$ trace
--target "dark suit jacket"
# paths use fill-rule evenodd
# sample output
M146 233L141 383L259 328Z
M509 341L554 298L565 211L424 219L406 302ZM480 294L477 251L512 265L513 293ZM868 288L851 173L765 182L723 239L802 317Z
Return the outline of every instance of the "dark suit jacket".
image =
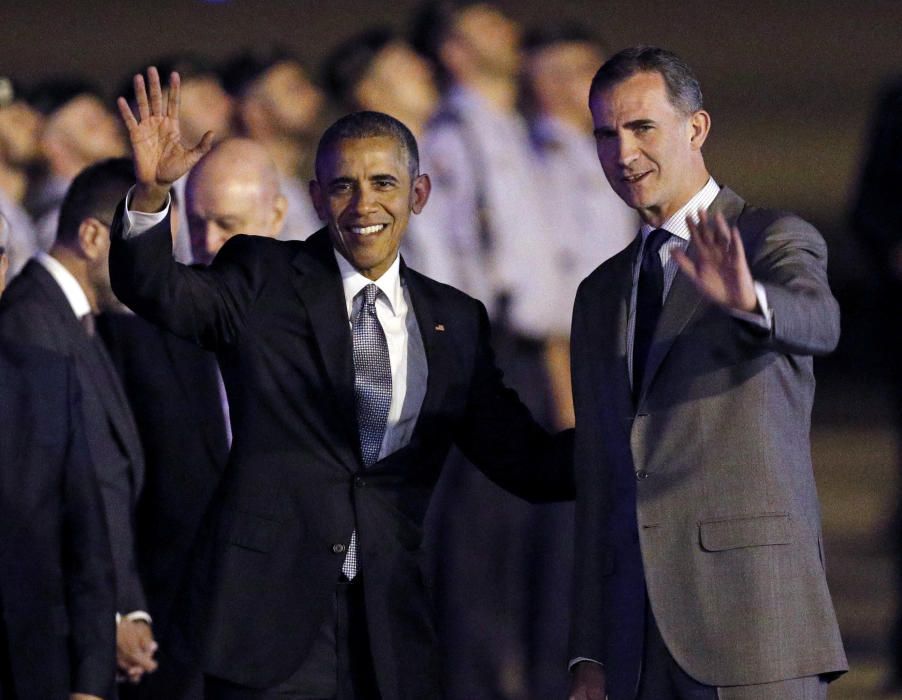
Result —
M0 653L4 658L0 665L0 687L15 688L16 698L66 698L71 691L111 697L115 665L114 580L107 532L100 496L85 441L77 381L69 363L43 349L0 342L0 608Z
M245 685L267 688L297 671L330 606L352 531L358 529L358 554L378 683L383 697L421 699L439 696L436 643L421 546L423 517L445 457L453 441L497 482L532 498L566 495L572 487L566 456L558 468L550 468L556 444L535 424L514 393L503 386L490 349L487 315L481 304L459 292L402 268L425 347L429 369L427 391L410 444L365 470L360 456L353 387L352 343L341 279L326 230L300 243L237 235L225 245L210 268L196 271L172 262L168 219L147 233L124 242L117 214L111 253L111 271L115 293L134 310L216 351L229 396L235 440L220 491L202 531L191 584L188 629L208 673ZM566 438L560 444L562 455L568 455Z
M59 285L41 264L32 260L10 284L0 300L0 336L26 342L57 352L73 360L82 395L83 418L89 449L99 483L107 518L116 577L117 610L122 613L147 609L136 566L133 530L135 505L143 478L143 459L137 433L124 392L99 337L90 338L76 317Z
M571 658L585 657L605 662L611 700L632 699L640 668L646 597L670 652L685 671L704 684L717 686L754 684L844 670L846 662L824 572L819 509L810 459L809 432L814 386L811 355L829 352L839 339L839 312L826 279L826 246L817 231L797 217L752 207L725 188L711 207L739 226L754 278L763 284L773 313L772 333L762 332L701 298L686 277L678 273L667 298L654 336L638 405L634 408L627 369L627 319L638 240L600 267L582 283L576 300L572 337L573 383L576 409L577 561Z
M169 623L172 605L202 517L220 479L228 454L226 427L219 394L218 373L215 355L152 324L140 317L125 313L105 313L97 318L97 327L118 372L133 412L144 454L145 476L143 488L138 500L136 531L137 560L157 638L163 643Z

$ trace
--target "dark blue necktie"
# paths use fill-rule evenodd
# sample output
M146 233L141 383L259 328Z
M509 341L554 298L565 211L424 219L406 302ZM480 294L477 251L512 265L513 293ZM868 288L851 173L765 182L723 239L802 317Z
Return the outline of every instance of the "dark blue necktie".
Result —
M373 465L379 458L392 396L391 366L385 334L377 316L375 302L380 289L374 284L368 284L358 295L364 298L352 325L353 358L355 375L355 399L362 459L365 467ZM348 579L353 579L357 572L357 534L355 529L352 536L342 570Z
M664 283L663 267L660 256L660 249L670 236L669 232L663 229L655 229L648 236L645 242L637 286L635 326L633 349L633 398L637 402L642 387L646 364L656 326L661 313L663 303Z

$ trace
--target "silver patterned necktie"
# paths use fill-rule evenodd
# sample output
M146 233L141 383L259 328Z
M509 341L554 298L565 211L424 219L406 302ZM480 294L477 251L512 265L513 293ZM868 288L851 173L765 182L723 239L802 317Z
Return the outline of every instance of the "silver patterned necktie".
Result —
M355 375L355 400L362 459L365 467L371 467L379 458L392 396L391 366L386 337L377 316L375 302L380 290L372 283L365 286L358 295L364 298L352 325L353 360ZM357 536L355 530L352 534L342 571L348 579L353 579L357 572Z

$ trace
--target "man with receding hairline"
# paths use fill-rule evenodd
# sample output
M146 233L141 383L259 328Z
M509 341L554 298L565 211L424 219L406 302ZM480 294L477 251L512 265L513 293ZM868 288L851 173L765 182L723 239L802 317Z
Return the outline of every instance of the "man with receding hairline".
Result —
M825 576L821 527L809 445L810 416L814 391L812 356L831 352L839 337L839 309L827 282L825 241L811 225L791 214L753 207L710 177L701 151L712 123L689 65L667 50L640 46L618 52L596 72L589 94L598 158L613 189L641 217L642 225L633 243L591 273L577 291L572 330L572 369L577 430L576 447L577 508L576 567L571 638L572 700L822 700L828 683L848 668Z
M231 138L217 144L189 173L186 189L186 211L194 262L208 265L225 242L234 235L241 233L274 237L278 236L285 221L287 202L281 190L280 177L275 165L265 148L253 140L241 138Z
M169 99L164 103L158 73L149 69L149 96L142 75L135 78L139 118L119 101L135 152L136 182L116 220L111 266L116 294L139 313L216 352L230 401L234 439L228 464L197 541L181 626L205 673L207 697L222 700L360 700L441 698L438 652L422 543L422 522L445 457L454 442L497 483L529 499L567 498L572 493L569 434L554 440L536 424L514 393L503 385L490 349L487 313L478 301L409 269L397 254L410 216L423 210L430 192L429 176L419 173L416 140L396 119L377 112L354 113L335 122L321 138L310 193L325 227L305 241L281 241L238 235L225 244L209 268L191 270L172 261L168 219L170 184L202 157L211 140L209 135L193 150L180 145L178 122L178 75L171 75Z

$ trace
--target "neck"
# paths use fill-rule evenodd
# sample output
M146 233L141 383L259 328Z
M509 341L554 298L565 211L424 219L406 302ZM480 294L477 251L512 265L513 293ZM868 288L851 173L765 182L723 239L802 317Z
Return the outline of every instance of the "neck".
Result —
M706 169L702 168L695 176L687 179L688 184L679 197L675 197L673 202L654 205L644 209L637 210L642 221L652 227L659 228L690 201L706 184L710 176Z
M15 203L21 203L25 195L28 183L28 179L25 171L0 161L0 189Z
M76 252L64 245L55 244L48 253L61 264L76 279L86 296L93 313L99 313L98 296L90 281L88 269L88 261Z

